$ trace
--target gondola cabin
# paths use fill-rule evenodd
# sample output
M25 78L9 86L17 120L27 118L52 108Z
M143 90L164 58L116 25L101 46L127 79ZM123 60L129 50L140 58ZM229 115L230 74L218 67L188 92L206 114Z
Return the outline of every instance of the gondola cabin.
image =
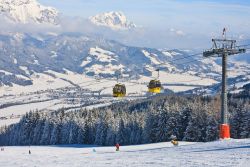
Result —
M155 79L156 80L151 80L148 86L148 91L151 93L160 93L161 91L161 82L160 81Z
M125 97L126 95L126 88L124 84L121 84L120 83L116 84L113 88L113 97Z

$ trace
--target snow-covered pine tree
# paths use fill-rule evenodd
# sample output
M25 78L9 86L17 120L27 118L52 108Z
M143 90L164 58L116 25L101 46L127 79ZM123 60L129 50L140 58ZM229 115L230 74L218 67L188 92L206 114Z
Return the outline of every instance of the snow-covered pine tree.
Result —
M245 112L243 107L242 102L240 102L237 107L238 108L234 108L232 112L231 110L230 124L231 128L231 137L237 139L239 139L241 135L241 130L243 126L243 122L244 116L243 112Z
M167 123L169 119L169 107L170 106L166 105L165 108L159 108L158 110L159 116L157 128L156 134L157 138L155 142L160 142L167 141L168 139L168 127Z
M77 139L78 125L77 127L75 118L72 118L74 119L69 122L70 126L68 127L70 127L69 132L69 144L76 144L77 143Z
M79 121L78 124L79 128L78 126L77 137L77 144L82 144L87 143L85 141L86 139L85 134L85 130L84 132L85 128L85 122L83 119L82 122L80 120L82 119L78 120Z
M145 126L143 134L143 139L144 143L153 143L158 141L158 135L157 137L158 129L158 125L159 125L158 123L159 117L156 112L156 111L152 106L151 108L147 114L145 122Z
M116 139L116 135L118 130L119 122L115 119L114 114L113 115L111 110L109 111L108 109L108 122L107 133L105 145L115 145Z
M167 131L166 136L166 140L171 140L171 136L173 135L175 136L179 136L178 125L177 127L178 121L177 123L178 118L178 114L174 113L171 113L169 119L167 121L166 127Z
M179 140L183 140L185 132L188 126L190 120L191 114L191 109L188 107L184 109L179 112L178 122L177 126L178 130L178 134L177 137Z
M99 145L104 145L106 143L107 129L108 128L106 123L105 122L104 117L101 117L98 123L97 123L95 139L94 144Z
M93 144L95 140L96 130L95 123L96 121L94 117L94 111L90 111L86 110L86 121L87 123L85 127L85 131L84 129L86 136L86 144Z
M52 127L51 121L50 123L48 116L47 118L46 116L44 126L40 142L41 145L48 145L51 139L51 135L50 137L51 133Z
M202 141L204 142L206 137L206 133L207 119L206 111L202 109L198 106L193 109L196 111L192 111L191 117L187 128L185 133L184 138L185 141L189 141L193 142Z
M243 138L250 138L250 105L249 108L245 107L244 108L242 112L243 112L242 125L240 131L241 131L240 133L240 137Z
M56 124L52 124L51 127L52 131L51 129L51 137L49 143L49 144L54 145L59 144L58 139L58 135L59 131L58 130L58 126Z
M128 138L127 140L127 135L124 122L122 118L121 117L119 124L119 128L117 134L116 142L120 144L120 145L124 145L128 144L127 142Z
M205 140L206 142L211 141L217 140L219 135L219 124L214 115L211 115L208 119L206 130L206 136Z

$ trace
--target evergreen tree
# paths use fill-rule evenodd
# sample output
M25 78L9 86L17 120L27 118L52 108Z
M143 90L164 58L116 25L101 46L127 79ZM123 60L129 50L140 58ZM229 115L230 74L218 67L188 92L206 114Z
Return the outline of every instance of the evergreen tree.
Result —
M157 127L158 127L156 132L155 141L156 142L160 142L167 141L168 139L168 124L169 116L168 111L169 113L169 108L168 106L164 109L160 109L159 113L160 113Z
M191 110L190 108L187 108L183 109L182 112L181 110L179 114L180 114L177 121L178 121L177 127L178 131L178 133L177 137L179 140L183 140L184 136L185 133L189 123L191 115Z
M77 144L82 144L87 143L85 141L86 139L85 134L85 130L84 132L85 128L85 123L78 123L79 125L77 133Z
M205 142L217 140L219 135L219 125L216 119L215 120L215 116L212 116L208 118L208 120L207 124L208 124L206 128L206 137L205 141L207 141Z
M240 138L241 134L240 135L241 131L242 127L243 127L243 123L244 115L242 111L243 111L243 106L241 106L243 105L239 106L235 109L234 110L232 114L231 112L232 116L230 118L231 134L232 134L231 136L232 138L236 138L236 139Z
M128 144L127 141L127 136L125 127L123 119L120 119L119 126L119 128L117 134L116 142L120 144L120 145L124 145Z
M40 143L42 145L48 145L51 139L51 135L50 137L51 133L51 128L52 126L50 122L46 119L45 122L41 138Z
M149 113L146 118L146 123L145 128L143 133L144 143L153 143L158 141L158 135L157 137L158 129L158 118L159 118L156 114L152 113Z
M174 116L169 117L169 118L166 125L167 132L166 135L166 140L171 140L171 136L173 135L175 136L179 136L179 134L177 124L177 118L173 113L172 115Z
M243 117L240 135L241 138L250 138L250 109L249 111L245 111L248 109L244 109L243 113Z
M104 121L104 120L101 119L98 124L96 129L97 129L95 138L95 142L93 142L97 145L104 145L106 142L107 130L107 126Z

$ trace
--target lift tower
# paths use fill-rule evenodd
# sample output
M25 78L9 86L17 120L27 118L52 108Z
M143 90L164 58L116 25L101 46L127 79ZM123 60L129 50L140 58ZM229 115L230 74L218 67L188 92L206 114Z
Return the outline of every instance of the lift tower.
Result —
M227 96L227 60L228 56L238 54L245 53L246 49L236 46L236 40L230 40L226 38L226 30L224 27L223 32L222 39L212 39L213 45L212 49L203 52L203 56L206 57L222 57L222 79L221 98L221 118L220 133L220 137L221 139L225 139L230 138L230 128L228 118Z

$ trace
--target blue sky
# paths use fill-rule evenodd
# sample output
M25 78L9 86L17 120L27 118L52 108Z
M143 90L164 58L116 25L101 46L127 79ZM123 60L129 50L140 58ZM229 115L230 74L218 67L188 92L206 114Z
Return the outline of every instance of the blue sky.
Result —
M187 36L183 37L188 40L191 36L197 40L206 37L208 39L219 34L224 27L227 27L234 37L250 38L250 0L176 0L59 0L38 0L41 4L52 6L58 9L64 16L80 16L86 18L95 14L110 11L123 11L129 20L140 26L150 28L151 31L160 32L168 31L171 29L181 31Z
M72 16L81 16L86 18L92 15L103 12L110 11L121 11L125 13L129 19L137 24L147 26L157 26L155 27L163 26L172 27L171 26L181 27L185 28L184 24L191 24L194 26L201 24L207 27L212 25L217 28L223 25L228 26L232 25L232 29L233 28L238 25L243 27L249 25L250 15L250 1L246 0L222 0L218 1L214 0L207 1L203 0L137 0L59 0L38 0L43 4L52 6L56 7L59 11L65 15ZM243 24L247 22L249 24Z
M250 1L248 0L192 0L135 0L80 0L59 0L61 1L55 0L37 0L43 4L54 6L64 13L68 15L77 15L86 16L91 15L97 12L100 12L114 10L121 10L129 12L153 12L160 13L167 9L174 9L179 7L177 6L186 5L188 6L197 4L204 5L204 6L210 3L214 3L220 5L226 6L235 5L243 5L245 6L250 5Z

